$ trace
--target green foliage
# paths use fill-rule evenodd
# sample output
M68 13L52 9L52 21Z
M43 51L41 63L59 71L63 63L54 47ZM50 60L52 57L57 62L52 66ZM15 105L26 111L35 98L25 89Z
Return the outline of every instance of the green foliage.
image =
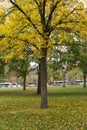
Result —
M52 88L48 88L48 96L50 108L43 110L38 107L38 105L40 101L40 96L39 96L35 94L36 88L30 88L25 92L24 92L21 90L16 89L16 90L9 88L11 89L0 89L0 129L3 130L47 130L86 130L87 128L87 90L80 87L75 87L71 88L71 87L66 88L54 87L55 88L51 87Z
M74 80L78 79L81 80L83 79L83 75L81 70L77 67L75 67L67 73L68 77L68 82L69 80L71 83L72 79L74 83Z
M0 76L3 75L4 75L4 73L5 61L2 59L0 59Z
M87 40L85 39L78 38L78 41L74 41L74 44L71 44L70 47L71 54L73 55L73 61L75 62L76 66L77 66L83 71L81 72L86 72L87 74L87 68L86 70L87 64L87 43L86 42Z

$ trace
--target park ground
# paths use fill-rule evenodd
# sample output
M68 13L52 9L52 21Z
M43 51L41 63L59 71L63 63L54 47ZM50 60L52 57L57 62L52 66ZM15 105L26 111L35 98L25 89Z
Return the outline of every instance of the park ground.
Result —
M21 88L0 88L0 130L87 130L87 88L83 88L80 86L75 87L77 86L70 87L70 86L65 88L59 87L48 87L48 98L49 108L47 109L41 109L40 106L40 95L37 95L36 92L36 87L33 87L27 88L27 90L23 92Z

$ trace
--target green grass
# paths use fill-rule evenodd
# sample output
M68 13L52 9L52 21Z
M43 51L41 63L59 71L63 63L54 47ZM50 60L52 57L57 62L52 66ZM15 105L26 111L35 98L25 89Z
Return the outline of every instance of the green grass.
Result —
M48 87L48 96L49 108L47 109L42 109L38 106L40 106L40 95L37 95L36 92L36 88L28 88L24 93L21 89L3 88L0 89L0 130L87 130L87 89L86 89L79 87L69 87L65 88L55 87Z

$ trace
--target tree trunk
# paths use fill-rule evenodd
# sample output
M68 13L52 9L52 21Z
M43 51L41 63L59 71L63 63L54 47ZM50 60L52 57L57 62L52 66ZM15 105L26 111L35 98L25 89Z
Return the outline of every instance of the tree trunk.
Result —
M41 94L41 62L39 62L39 66L38 73L38 83L37 90L37 94Z
M83 72L83 87L86 88L86 74L87 73Z
M63 87L66 87L66 83L65 85L66 79L66 72L65 71L61 72L63 73Z
M23 79L23 89L25 92L26 88L26 76L24 76Z
M43 57L41 59L41 108L48 108L47 94L47 51L45 48L43 51Z
M16 83L17 83L16 87L18 87L18 76L16 76Z

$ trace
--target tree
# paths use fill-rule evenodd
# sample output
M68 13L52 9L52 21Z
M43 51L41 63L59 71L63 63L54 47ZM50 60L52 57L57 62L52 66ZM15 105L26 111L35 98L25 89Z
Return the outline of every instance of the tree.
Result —
M23 81L23 90L27 89L26 88L26 77L29 71L28 69L29 67L29 62L25 60L27 59L15 60L17 59L11 59L10 63L9 64L10 71L14 71L15 72L17 77L22 77Z
M82 76L83 78L82 72L79 68L78 66L73 68L68 72L67 76L68 74L68 81L70 85L79 84L76 82L80 80L81 82L82 80Z
M83 79L84 83L83 87L85 88L86 86L86 82L87 68L87 46L86 39L83 39L82 42L83 45L81 47L80 56L78 65L81 70L82 70L83 74Z
M86 39L84 39L84 38L81 34L81 37L79 36L76 37L76 39L72 45L70 45L70 50L73 57L74 65L75 67L79 67L80 69L83 73L83 75L84 87L86 87L86 82L87 68L86 70L87 64L87 46Z
M17 76L18 77L22 77L23 79L23 90L27 89L26 88L26 80L27 74L31 71L35 69L31 69L30 66L31 61L35 60L34 59L32 56L33 53L31 49L31 46L27 46L26 41L24 41L22 42L26 45L25 48L23 47L21 52L23 55L23 57L19 58L21 57L18 58L17 54L13 56L15 57L12 57L12 58L8 60L9 69L15 71L15 72Z
M56 45L54 52L51 57L51 65L52 63L51 68L52 68L54 69L52 70L57 72L59 69L61 73L61 78L63 81L63 87L65 87L66 83L66 77L67 71L69 71L73 66L73 62L72 55L68 46L70 45L66 46L68 45L62 45L64 46L61 45L57 46ZM58 73L57 78L59 75Z
M37 94L41 94L41 63L39 59L38 68L38 85L37 90Z
M14 16L14 13L17 12L22 16L22 19L27 19L25 20L24 20L30 27L30 31L32 35L33 38L34 36L35 43L34 40L31 44L34 42L34 44L39 51L38 52L40 58L41 66L41 105L42 108L46 108L48 107L47 94L47 57L49 50L52 50L55 44L52 38L52 37L55 33L56 30L58 32L58 36L61 32L62 31L67 31L75 33L76 31L80 31L81 28L80 28L83 23L85 23L85 17L84 8L83 4L79 2L76 0L71 1L59 0L33 0L19 1L21 0L13 1L15 0L10 0L10 2L14 5L15 11L12 12L12 16ZM21 21L23 22L23 20ZM17 13L16 14L17 16ZM35 51L36 53L36 50Z

